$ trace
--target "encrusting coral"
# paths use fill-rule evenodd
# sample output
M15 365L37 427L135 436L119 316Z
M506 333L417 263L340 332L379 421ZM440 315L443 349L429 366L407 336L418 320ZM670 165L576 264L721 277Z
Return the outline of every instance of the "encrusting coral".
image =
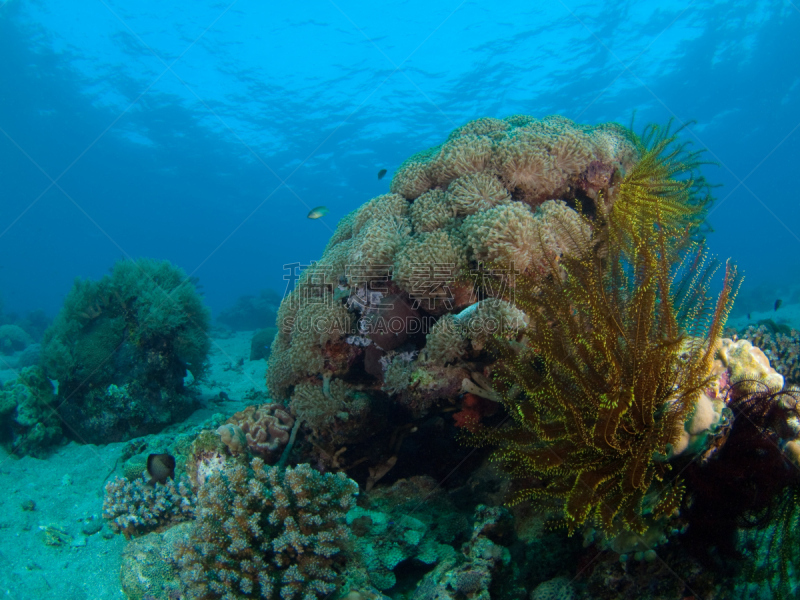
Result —
M248 468L241 465L227 467L209 479L198 493L197 519L189 537L179 549L177 560L188 599L281 598L285 600L323 598L335 591L342 552L350 534L344 516L355 504L357 485L343 474L322 474L305 465L283 469L267 466L257 457Z

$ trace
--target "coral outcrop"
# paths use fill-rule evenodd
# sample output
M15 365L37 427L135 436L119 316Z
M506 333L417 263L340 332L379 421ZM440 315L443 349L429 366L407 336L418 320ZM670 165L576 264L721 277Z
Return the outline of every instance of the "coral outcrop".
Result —
M58 381L59 413L67 424L68 435L82 442L100 443L122 440L155 431L188 415L196 405L195 397L184 386L184 378L190 371L196 379L203 374L210 345L208 335L210 316L191 279L180 269L165 261L141 259L136 261L125 260L116 263L111 273L98 281L76 280L53 324L45 333L42 349L42 363L49 378Z
M17 351L23 350L33 342L31 336L19 326L15 324L5 324L0 326L0 354L9 355Z
M63 437L61 422L56 411L57 403L53 386L40 367L32 366L21 370L16 379L0 385L0 440L16 455L30 455L42 457L55 445L62 441Z
M476 369L470 362L488 362L483 349L486 338L495 332L482 329L482 321L460 314L480 301L491 298L506 301L509 309L495 309L491 325L513 335L522 328L513 307L514 276L519 273L545 272L549 263L574 250L573 236L591 226L575 209L587 215L608 215L618 195L620 183L636 163L640 152L631 133L617 125L581 126L559 116L542 119L518 116L503 119L480 119L455 130L443 144L413 156L397 169L390 192L371 200L341 220L319 261L304 271L293 291L285 298L278 312L276 335L268 363L267 381L272 399L291 401L294 414L318 430L333 427L336 418L321 420L319 415L348 412L334 394L325 393L328 384L355 386L368 401L366 410L393 400L419 418L461 391L461 381ZM322 383L329 410L322 410L317 391L313 402L310 393Z
M800 385L800 332L786 327L782 328L771 323L766 323L747 327L739 337L747 340L755 347L759 348L766 356L775 370L784 377L787 384Z

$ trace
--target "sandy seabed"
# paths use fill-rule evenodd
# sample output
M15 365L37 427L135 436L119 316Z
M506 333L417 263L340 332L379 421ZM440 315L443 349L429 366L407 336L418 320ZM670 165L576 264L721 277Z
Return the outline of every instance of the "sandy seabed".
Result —
M123 536L113 534L102 518L103 492L105 481L122 474L120 457L127 441L100 446L70 442L44 460L31 457L17 458L0 450L0 598L19 600L57 599L62 600L125 600L120 584L121 554L127 543ZM182 429L201 423L217 412L228 416L248 405L246 398L257 392L266 393L264 360L249 361L252 332L238 332L230 337L212 339L209 373L198 386L204 406L183 423L168 429L165 434L178 427ZM14 370L0 372L1 381L15 378ZM158 435L147 436L157 444Z

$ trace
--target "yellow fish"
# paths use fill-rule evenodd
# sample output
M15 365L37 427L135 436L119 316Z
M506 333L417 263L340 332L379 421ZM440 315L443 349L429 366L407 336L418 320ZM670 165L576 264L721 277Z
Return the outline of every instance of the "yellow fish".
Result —
M317 219L324 216L328 214L329 210L324 206L319 206L314 208L309 212L307 217L310 219Z

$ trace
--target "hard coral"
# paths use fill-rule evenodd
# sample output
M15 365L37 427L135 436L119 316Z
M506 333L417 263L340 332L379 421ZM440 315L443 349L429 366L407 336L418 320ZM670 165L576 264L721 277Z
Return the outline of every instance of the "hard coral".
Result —
M357 485L342 474L322 474L305 465L284 469L266 466L258 457L252 461L250 470L240 465L227 468L207 482L198 495L198 518L189 539L179 550L178 562L189 599L281 598L285 600L322 598L336 590L337 566L350 533L345 523L345 513L354 506Z
M175 524L194 518L196 498L187 483L182 481L177 484L171 480L164 484L159 483L151 484L144 476L131 482L124 478L116 478L108 483L105 488L103 515L108 520L113 531L121 533L127 538L165 529Z
M740 337L749 341L752 345L761 349L770 361L773 368L785 378L786 383L794 385L800 384L800 332L792 329L788 333L779 331L760 323L758 326L749 326L741 333Z
M242 451L234 448L238 437L235 430L228 431L232 426L238 428L244 435L246 445L254 455L259 456L269 463L273 462L278 459L283 449L288 442L290 433L295 420L292 416L281 404L268 403L259 406L254 405L234 414L218 431L232 452ZM230 443L225 441L230 438Z

